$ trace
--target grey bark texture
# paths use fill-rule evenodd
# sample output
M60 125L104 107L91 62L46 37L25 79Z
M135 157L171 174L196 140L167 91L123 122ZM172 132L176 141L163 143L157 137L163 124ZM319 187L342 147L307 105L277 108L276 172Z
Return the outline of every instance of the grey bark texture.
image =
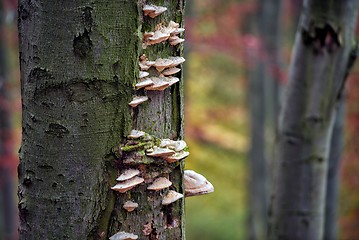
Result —
M46 0L33 1L19 0L19 23L21 78L23 117L23 134L20 154L19 181L20 239L105 239L119 231L131 232L143 239L184 239L183 200L178 201L166 207L162 207L160 199L163 192L149 193L144 183L127 193L118 193L111 190L119 173L128 167L115 157L113 147L123 144L125 138L133 128L145 131L156 136L177 139L183 138L183 87L181 82L162 92L148 93L149 101L132 110L128 104L136 93L134 87L139 73L138 58L144 53L152 60L158 57L178 56L182 54L182 47L172 47L168 43L149 46L146 50L142 49L142 33L154 29L158 23L173 20L183 25L184 0L163 1L157 0L151 3L169 8L165 13L154 19L142 16L143 1L91 0L76 0L68 1ZM167 174L173 183L173 189L183 193L182 184L183 164L179 164L173 171ZM131 199L140 205L134 212L129 213L121 207L124 202ZM142 174L150 174L153 169L149 166L142 166ZM150 226L143 233L144 225Z
M325 212L324 235L323 239L328 240L334 240L338 239L338 205L339 207L338 199L340 176L340 165L342 157L343 148L344 142L344 133L345 111L345 106L344 97L341 97L338 103L337 109L338 108L335 120L330 146L329 162L328 166L327 179L326 195L325 200Z
M337 113L336 106L341 95L353 45L353 37L358 7L358 0L333 1L305 0L303 7L303 11L296 37L289 73L289 84L279 127L279 140L277 168L270 215L269 239L298 239L316 240L323 239L325 200L329 153L334 121Z

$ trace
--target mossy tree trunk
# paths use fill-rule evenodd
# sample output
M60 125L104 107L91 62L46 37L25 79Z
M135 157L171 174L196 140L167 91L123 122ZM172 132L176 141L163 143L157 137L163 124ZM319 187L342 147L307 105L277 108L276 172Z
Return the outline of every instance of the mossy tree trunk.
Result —
M172 47L168 43L149 46L146 50L142 49L142 33L146 30L154 30L156 24L173 20L182 24L184 0L156 0L149 3L167 7L168 11L154 19L143 17L142 11L143 1L91 0L78 0L66 1L48 0L30 1L20 0L19 8L20 55L23 116L23 135L20 156L19 179L19 206L21 222L20 239L105 239L119 231L131 232L143 239L184 239L183 210L183 200L179 201L167 207L162 207L159 193L155 194L147 192L144 183L128 193L117 193L109 189L115 184L117 175L125 166L119 164L112 151L112 147L121 145L132 128L142 130L159 137L178 139L183 137L183 100L182 83L178 84L162 92L147 93L150 99L133 110L128 105L135 93L134 86L139 73L138 58L143 52L152 60L158 57L178 56L182 54L182 47ZM183 165L179 164L169 175L175 190L182 192L182 177ZM123 202L131 199L140 204L134 212L128 213L122 207ZM149 222L152 227L146 234L142 231Z
M272 208L270 214L271 219L269 233L269 239L299 239L318 240L323 238L326 186L330 145L334 121L337 114L336 107L341 96L353 46L353 36L359 2L355 0L335 1L305 0L303 7L303 11L296 37L289 74L289 85L279 127L278 167L273 196Z

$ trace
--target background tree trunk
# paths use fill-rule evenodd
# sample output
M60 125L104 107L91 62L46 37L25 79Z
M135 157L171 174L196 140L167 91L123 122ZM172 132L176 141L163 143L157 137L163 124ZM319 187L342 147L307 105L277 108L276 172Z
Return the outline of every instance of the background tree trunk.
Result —
M163 92L147 93L151 100L132 110L128 105L135 93L133 86L138 77L138 58L143 52L152 60L158 57L166 57L182 54L181 47L171 47L167 44L161 44L142 49L142 32L152 29L163 20L167 21L172 20L182 23L184 0L150 2L169 8L164 14L154 19L142 18L142 1L86 0L62 1L50 0L30 1L20 0L19 16L21 80L23 112L23 136L20 154L19 183L19 206L21 222L20 231L20 239L105 239L119 231L125 231L137 234L140 239L184 239L183 212L183 201L179 201L166 207L162 207L159 193L148 193L144 184L125 194L116 193L110 189L121 169L127 167L118 163L111 149L121 144L132 128L145 131L156 136L177 139L183 136L183 95L181 83ZM169 174L176 190L182 193L182 163ZM139 203L139 208L128 214L121 205L130 199ZM143 227L150 222L152 227L148 236L144 236Z
M340 176L340 165L342 157L343 148L344 142L344 133L345 111L345 106L344 97L342 96L339 101L337 108L338 108L333 128L333 131L330 144L330 152L328 161L327 184L326 188L325 207L324 240L334 240L338 239L338 230L337 226L338 218L338 199Z
M280 56L279 52L280 36L280 26L279 22L281 7L281 0L269 1L257 0L258 11L255 18L256 23L254 28L261 43L261 48L252 56L255 67L250 71L250 92L249 96L250 100L251 132L251 147L249 155L250 177L250 195L249 200L250 209L249 218L250 228L249 235L250 239L266 239L267 225L267 211L269 203L270 173L274 146L277 130L277 119L279 108L279 84L280 80L279 71L280 64L279 63Z
M4 3L0 1L0 239L15 239L17 226L16 221L16 211L14 190L14 173L15 157L13 153L11 121L11 113L9 87L8 61L7 56L4 25L5 19L5 12Z
M324 214L328 160L332 132L334 120L337 113L335 108L338 98L342 94L350 53L352 49L353 35L357 13L358 1L349 0L341 1L335 1L305 0L304 7L295 42L289 74L289 85L284 108L282 112L279 132L278 167L273 198L269 235L269 239L323 239Z

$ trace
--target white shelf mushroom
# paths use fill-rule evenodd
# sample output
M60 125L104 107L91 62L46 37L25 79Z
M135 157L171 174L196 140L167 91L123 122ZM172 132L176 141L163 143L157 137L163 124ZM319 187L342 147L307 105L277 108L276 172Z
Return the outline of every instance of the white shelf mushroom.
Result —
M162 74L165 76L167 76L175 74L181 71L181 69L174 67L170 67L172 68L169 68L163 71Z
M135 96L131 102L128 104L132 107L135 107L144 102L148 100L149 98L146 96Z
M159 58L155 60L155 64L153 66L158 70L156 71L161 72L165 69L168 68L173 65L174 62L170 59L165 59Z
M189 152L185 151L180 151L182 152L178 152L173 155L169 156L163 157L167 162L172 163L179 161L187 157L188 155L189 157Z
M149 73L145 71L140 71L139 74L139 78L143 78L149 76Z
M119 232L110 237L109 240L134 240L138 239L138 236L134 234L125 232L124 231L120 231L122 232Z
M150 16L148 17L154 18L166 11L168 9L165 7L153 5L146 5L143 7L143 11L145 16Z
M138 207L138 203L131 201L126 201L123 206L123 208L127 210L129 212L131 212Z
M172 190L169 190L169 191L166 196L165 195L162 201L162 205L168 205L178 200L179 199L183 198L183 194L177 192Z
M156 179L155 179L153 183L147 187L148 190L152 190L156 191L164 189L170 187L172 184L172 182L166 178L164 177L160 177Z
M162 157L169 156L175 154L175 151L171 150L167 148L162 148L154 146L153 151L147 151L146 154L147 156L156 157Z
M185 41L184 39L177 36L171 36L169 39L170 45L174 46L179 44Z
M112 190L117 191L121 193L124 193L133 188L137 185L145 181L144 180L144 179L140 177L133 177L133 178L126 180L122 182L117 183L115 186L111 187Z
M150 79L152 78L147 78L137 83L135 86L137 90L139 89L153 85L154 85L154 82Z
M192 196L201 195L213 192L214 191L214 187L213 186L203 175L199 174L192 170L185 170L184 173L184 180L185 196L187 197Z
M162 91L169 87L170 86L170 82L165 80L165 78L161 77L162 78L156 77L152 77L150 78L153 82L153 84L146 87L145 86L145 90L156 91Z
M169 66L171 67L174 67L183 63L184 61L185 63L185 58L177 56L175 57L169 57L169 61L170 59L173 63Z
M140 171L136 169L128 169L124 171L116 180L117 181L124 181L132 178L138 175L139 175Z

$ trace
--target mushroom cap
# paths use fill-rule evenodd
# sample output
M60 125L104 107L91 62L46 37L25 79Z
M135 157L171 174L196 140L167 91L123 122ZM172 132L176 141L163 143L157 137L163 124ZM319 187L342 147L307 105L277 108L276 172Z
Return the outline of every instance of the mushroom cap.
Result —
M185 158L188 156L189 156L189 152L185 151L180 151L182 152L178 152L173 155L165 157L163 157L167 162L172 163L176 162Z
M150 16L148 17L154 18L159 15L166 11L168 9L165 7L153 5L146 5L143 7L143 11L145 16Z
M131 189L137 185L145 181L144 180L144 179L137 176L122 182L116 184L115 186L111 187L112 190L117 191L121 193L123 193Z
M181 72L181 69L174 67L170 67L172 68L169 68L163 71L162 74L165 76L172 75L179 72L180 70Z
M149 76L149 73L145 71L140 71L139 74L139 78L143 78Z
M145 132L133 129L127 137L129 139L137 139L141 137L145 136Z
M173 143L173 140L169 139L161 139L161 141L159 147L164 147L162 148L169 146Z
M167 83L168 81L169 86L171 86L176 83L179 82L179 78L170 76L171 77L164 77L164 79Z
M172 149L176 151L177 152L181 151L187 147L187 146L186 142L182 140L177 140L179 141L172 141L172 143L170 143L167 147L170 149Z
M155 31L153 36L149 37L146 39L144 40L148 40L147 43L149 45L151 45L159 43L167 40L170 36L170 34L165 32L163 32L159 30L158 30L156 31Z
M161 157L173 155L176 152L167 148L163 148L157 147L156 146L154 147L152 152L147 151L146 154L147 156L156 157Z
M147 78L142 81L138 82L135 86L137 90L141 88L153 85L155 83L149 78Z
M115 180L120 181L124 181L132 178L138 175L139 175L140 171L137 169L128 169L126 170Z
M175 28L179 28L180 24L175 22L171 20L168 24L168 27Z
M153 183L146 188L149 190L154 190L156 191L167 188L172 185L172 182L167 179L168 178L162 177L158 177L160 178L155 179Z
M178 36L174 36L169 38L170 45L174 46L179 44L185 41L184 39L178 37Z
M152 12L156 11L156 5L146 5L148 4L144 5L143 10L145 13L146 16L146 13Z
M153 36L154 34L154 32L147 32L147 31L144 33L143 34L144 39L146 39Z
M138 239L138 236L134 234L125 232L124 231L120 231L122 232L119 232L115 234L108 239L113 240L133 240Z
M213 186L203 175L199 174L192 170L185 170L184 173L184 183L185 193L186 197L210 193L214 191L214 187Z
M170 82L164 80L166 79L162 77L154 77L150 78L153 82L155 84L145 87L146 90L150 90L154 91L155 90L162 91L169 87L170 86Z
M144 55L140 56L139 61L139 65L141 70L144 71L149 69L155 62L153 61L149 61L147 57L143 54Z
M169 191L166 196L165 195L162 201L162 205L168 205L176 201L181 198L183 198L183 194L177 192L172 190L169 190Z
M172 32L171 35L177 35L184 32L185 30L185 28L176 28L175 31Z
M188 146L184 140L177 140L177 141L169 139L161 139L160 147L164 148L166 147L173 150L177 152L181 151Z
M174 64L173 60L169 59L165 59L160 58L156 59L156 60L154 65L159 72L161 72L166 68L168 68Z
M135 96L131 102L128 104L132 107L135 107L144 102L148 100L148 97L146 96Z
M173 63L168 67L174 67L178 65L183 63L184 61L185 63L185 58L177 56L175 57L169 57L168 59L172 61Z
M138 207L138 203L130 201L126 201L123 206L123 208L127 210L128 212L132 212L134 209Z

